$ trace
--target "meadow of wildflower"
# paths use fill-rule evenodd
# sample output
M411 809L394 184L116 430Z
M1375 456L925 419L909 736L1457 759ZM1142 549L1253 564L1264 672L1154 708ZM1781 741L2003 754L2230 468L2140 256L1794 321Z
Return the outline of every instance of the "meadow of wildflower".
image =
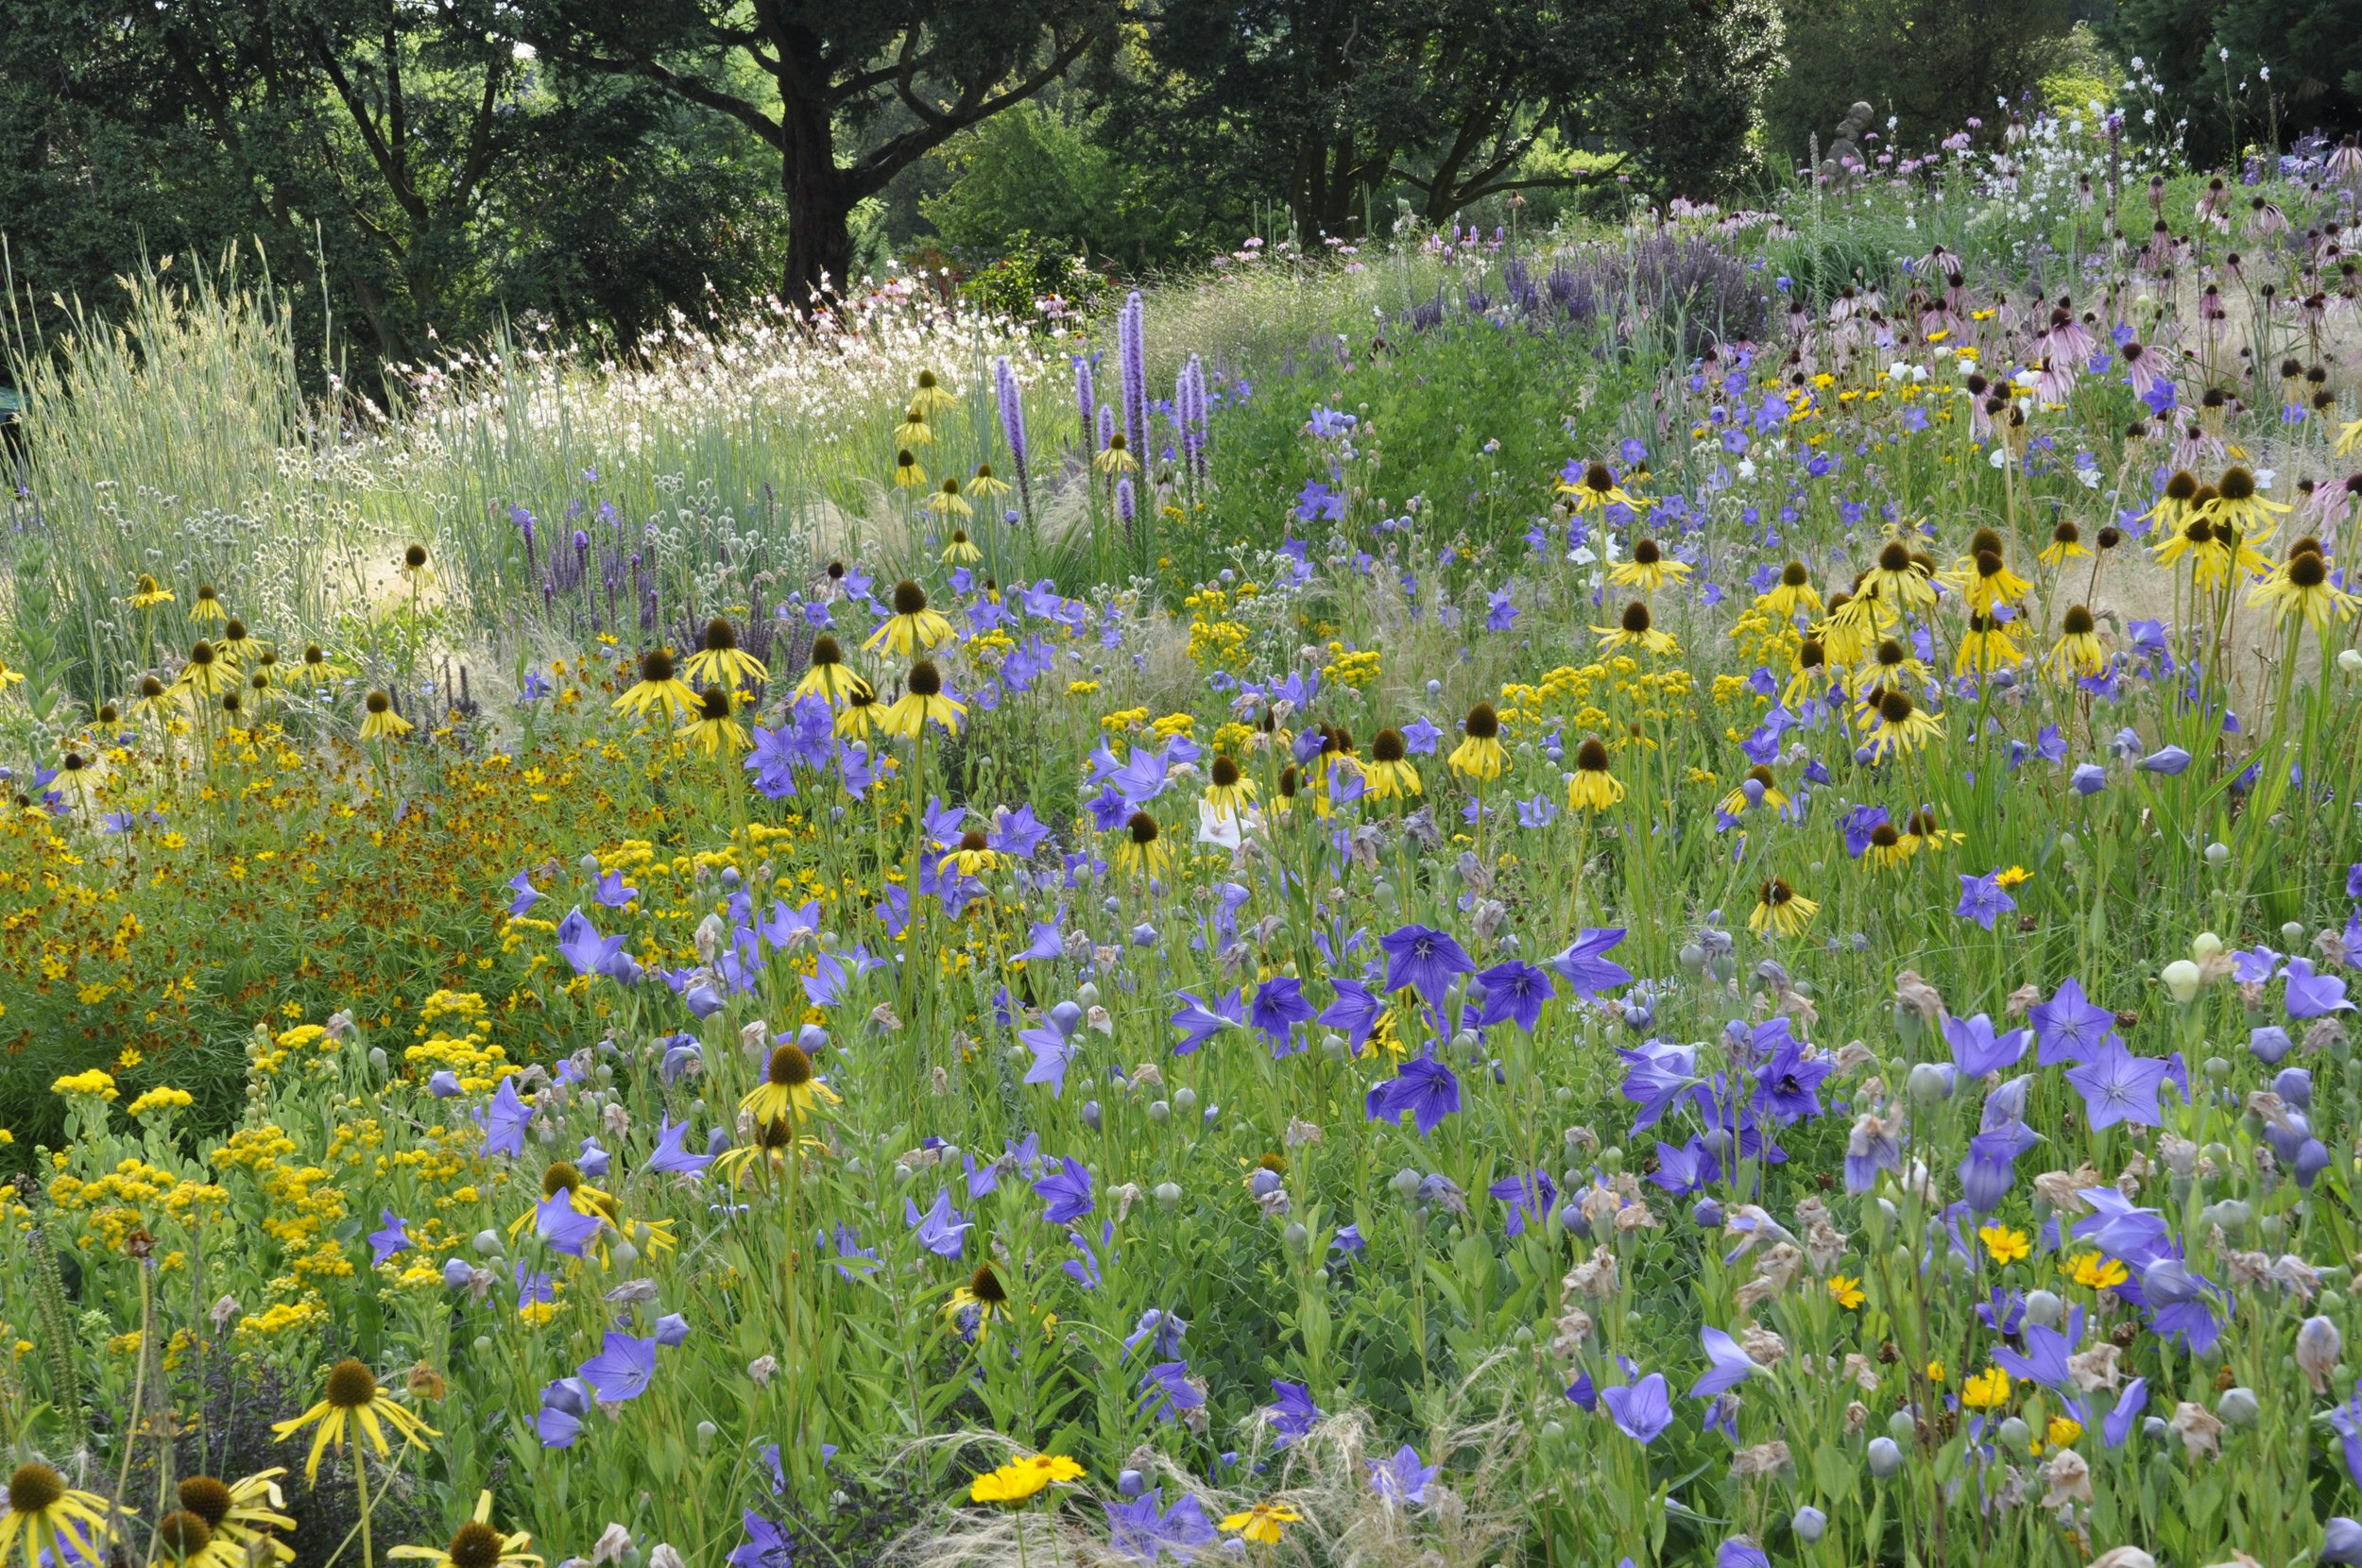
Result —
M2362 656L2341 545L2362 502L2362 155L2349 143L2193 174L2090 117L2015 125L1735 213L1681 204L1585 234L1404 233L1389 247L1250 246L1098 317L986 318L904 280L808 323L769 309L683 322L618 362L521 340L407 369L393 399L301 397L283 308L234 267L134 280L127 317L40 357L6 546L8 814L0 828L0 1423L9 1467L0 1563L1150 1564L1160 1559L1357 1564L2362 1563L2362 1369L2349 1355L2362 1168L2349 979L2362 963Z

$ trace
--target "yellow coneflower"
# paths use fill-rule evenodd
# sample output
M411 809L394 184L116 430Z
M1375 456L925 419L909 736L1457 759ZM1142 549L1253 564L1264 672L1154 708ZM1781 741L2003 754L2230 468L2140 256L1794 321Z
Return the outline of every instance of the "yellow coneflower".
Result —
M985 1263L979 1266L967 1282L952 1291L944 1310L945 1318L955 1318L964 1312L975 1313L975 1331L979 1338L984 1338L993 1318L1008 1318L1012 1310L1007 1291L991 1263Z
M1454 773L1482 780L1498 778L1506 768L1507 755L1498 739L1499 724L1497 712L1489 703L1479 703L1470 709L1463 724L1463 739L1447 758L1447 764Z
M1255 802L1256 789L1254 782L1244 777L1236 761L1224 754L1215 757L1209 770L1210 781L1202 797L1219 822L1239 816ZM1412 793L1416 791L1415 775ZM1371 793L1378 793L1374 786Z
M875 654L887 650L905 659L930 653L953 639L956 630L946 617L929 607L927 594L916 583L906 579L897 584L892 596L892 614L864 640L863 651Z
M415 727L393 708L390 697L384 690L371 690L364 700L365 716L359 729L359 738L366 742L398 739Z
M178 1513L193 1516L206 1527L201 1541L184 1525L172 1533L180 1537L180 1560L191 1568L248 1568L265 1559L283 1564L293 1562L296 1554L275 1532L295 1530L297 1521L283 1512L284 1499L277 1481L285 1470L275 1466L231 1483L210 1475L192 1475L177 1485ZM173 1514L159 1522L159 1536L164 1536Z
M1685 563L1666 557L1656 540L1644 538L1635 544L1630 560L1617 563L1608 571L1608 581L1617 586L1636 587L1647 592L1654 592L1669 582L1678 582L1690 576L1691 568Z
M949 731L956 731L966 711L965 706L942 694L941 673L932 661L923 659L914 664L905 679L903 694L879 714L878 723L886 734L908 739L917 739L931 722Z
M1128 450L1124 435L1121 431L1110 435L1107 446L1094 458L1094 466L1099 472L1112 476L1128 473L1138 469L1138 463Z
M954 528L940 558L945 564L961 565L974 564L982 559L982 554L965 529Z
M1282 768L1278 778L1275 798L1273 803L1273 813L1283 822L1288 819L1301 786L1301 777L1298 770L1292 763Z
M317 1425L306 1466L306 1480L316 1482L320 1458L332 1442L341 1455L349 1427L372 1445L382 1459L393 1457L383 1429L389 1425L411 1441L439 1435L412 1411L392 1400L366 1364L349 1357L334 1364L328 1375L322 1399L297 1417L273 1424L274 1438L283 1441L305 1427Z
M2188 556L2195 556L2214 544L2214 533L2211 523L2202 516L2191 515L2184 518L2151 548L2153 559L2160 566L2172 566Z
M1791 937L1801 934L1819 909L1818 902L1800 896L1785 878L1775 877L1764 882L1759 891L1759 900L1749 917L1750 929L1759 935L1772 931Z
M967 486L968 490L986 499L997 499L1009 493L1010 486L1005 482L998 478L989 463L980 463Z
M2234 465L2219 477L2208 514L2219 533L2225 526L2255 546L2268 542L2277 525L2274 514L2286 514L2291 507L2267 500L2259 491L2253 474L2246 467Z
M2008 625L1990 616L1972 613L1964 635L1956 653L1955 675L1986 673L1995 669L2012 667L2022 661L2024 655L2011 637Z
M2001 605L2019 605L2030 591L2031 584L2010 570L1998 551L1982 551L1975 556L1974 570L1967 585L1967 595L1972 610L1990 615Z
M1806 638L1800 643L1794 656L1794 667L1790 677L1782 693L1782 706L1791 708L1799 707L1804 701L1825 690L1830 680L1826 653L1822 642L1812 638Z
M940 519L953 518L966 519L973 516L973 506L961 493L959 481L955 477L947 475L928 499L923 509L929 516Z
M413 543L405 547L399 573L417 588L431 584L435 580L429 567L429 553L422 544Z
M747 734L734 717L732 700L727 687L718 685L707 687L701 694L697 714L675 733L708 757L733 758L745 751L750 743Z
M1646 603L1635 601L1627 605L1617 627L1594 626L1590 629L1600 639L1602 647L1611 652L1636 646L1652 655L1670 656L1679 653L1678 644L1671 635L1653 628L1651 611Z
M714 617L706 627L700 650L689 658L683 672L689 680L743 690L768 679L767 666L739 646L733 628L726 617Z
M1379 729L1372 741L1371 760L1361 768L1367 797L1380 801L1417 796L1423 793L1423 782L1417 767L1408 761L1407 741L1397 729L1387 727Z
M712 1169L728 1176L734 1188L759 1162L774 1174L786 1170L789 1153L796 1146L796 1136L792 1126L783 1116L761 1121L754 1130L751 1142L727 1150L714 1158Z
M2045 668L2057 679L2066 682L2098 675L2105 671L2109 657L2097 636L2096 619L2086 605L2071 605L2062 620L2062 632L2045 660Z
M1604 811L1621 801L1627 793L1624 785L1612 775L1608 749L1598 738L1592 737L1584 740L1578 748L1575 767L1567 785L1569 809L1598 812Z
M841 707L856 690L867 695L871 690L865 680L844 665L841 645L832 635L823 634L814 639L810 656L810 667L794 690L797 698L817 695L828 701L832 708Z
M146 673L140 680L137 697L130 703L130 713L135 720L145 723L165 716L170 706L172 690L153 673Z
M885 709L877 704L874 694L864 681L846 691L844 707L835 720L832 731L836 737L846 740L865 739L879 728Z
M950 851L940 858L937 863L938 876L952 871L963 877L980 876L994 869L997 864L997 855L989 846L987 834L980 830L971 829L965 832Z
M699 710L699 696L678 677L670 653L654 649L641 656L639 681L622 692L611 706L614 711L629 710L637 717L647 718L653 710L660 716L686 718Z
M1120 832L1110 860L1118 869L1152 877L1162 876L1170 866L1171 851L1154 816L1143 810L1133 813Z
M1742 775L1740 785L1733 789L1722 800L1720 810L1726 815L1737 816L1748 809L1749 805L1743 783L1751 780L1760 785L1763 791L1760 805L1774 811L1789 805L1789 798L1776 787L1774 773L1768 765L1754 765Z
M1913 849L1925 848L1932 852L1940 852L1964 842L1967 836L1964 832L1942 828L1932 810L1923 808L1912 812L1906 824L1905 835Z
M2208 589L2222 584L2234 574L2264 575L2272 570L2272 562L2253 546L2252 540L2224 520L2213 523L2211 543L2194 552L2194 579L2198 587Z
M2187 471L2177 469L2170 477L2158 502L2141 517L2162 535L2179 534L2189 521L2198 505L2199 486L2194 476Z
M163 587L153 575L144 573L139 576L133 594L129 596L128 602L133 608L147 608L158 605L175 602L176 596L170 589Z
M192 647L176 685L200 699L213 699L231 690L238 679L233 664L220 656L210 642L199 639Z
M1890 540L1881 550L1873 568L1865 574L1863 587L1876 590L1874 597L1901 608L1925 608L1936 603L1935 589L1926 566L1902 540Z
M1570 499L1573 511L1581 515L1601 510L1612 504L1621 504L1636 512L1654 504L1653 500L1635 496L1621 487L1605 463L1594 462L1587 466L1582 478L1575 482L1561 481L1556 488L1558 494Z
M489 1490L481 1491L470 1521L462 1525L443 1549L402 1544L387 1551L389 1559L424 1561L437 1568L540 1568L543 1559L530 1551L532 1537L526 1532L504 1533L488 1522L493 1500Z
M2038 554L2037 558L2043 566L2055 571L2070 560L2091 557L2092 552L2081 543L2080 530L2073 521L2062 520L2054 527L2051 541Z
M191 621L200 624L216 623L226 620L228 613L212 584L201 584L197 590L190 613Z
M46 1464L31 1462L18 1466L10 1474L7 1489L7 1509L0 1512L0 1564L6 1564L20 1552L26 1568L68 1561L95 1564L103 1560L113 1536L110 1522L110 1504L97 1495L71 1488L60 1473Z
M841 1097L816 1079L811 1057L796 1044L789 1042L775 1046L767 1059L764 1081L740 1101L740 1109L751 1112L759 1124L779 1120L805 1121L822 1110L841 1103Z
M1829 663L1842 670L1860 663L1867 656L1877 637L1880 615L1876 600L1871 593L1841 593L1830 597L1826 618L1811 628L1811 637L1822 644Z
M1869 661L1854 673L1854 690L1857 692L1869 690L1881 690L1908 683L1921 688L1933 680L1932 673L1923 661L1897 638L1881 639L1872 651Z
M315 644L306 646L295 675L305 684L316 687L334 679L335 671L322 649Z
M2301 615L2319 636L2325 636L2332 621L2351 620L2362 600L2331 583L2325 558L2317 550L2293 553L2250 597L2250 605L2268 605L2273 609L2275 626L2285 627L2291 615Z
M930 482L926 471L910 450L904 446L898 452L894 473L894 483L899 489L911 489L924 487Z
M1785 622L1791 622L1801 608L1818 613L1823 607L1822 600L1812 585L1807 568L1802 562L1791 560L1783 569L1777 584L1757 597L1756 605Z
M1867 741L1874 761L1893 753L1908 755L1930 740L1941 738L1943 732L1940 720L1917 706L1907 692L1889 690L1878 694L1874 708L1877 722Z
M255 656L260 646L241 619L231 616L225 622L220 636L214 640L216 653L232 664L242 664Z
M918 373L911 406L922 414L931 414L957 403L957 397L941 386L938 379L932 370L922 370Z
M1875 870L1884 871L1899 869L1908 862L1919 847L1919 841L1914 837L1908 837L1890 823L1881 823L1872 830L1865 857Z
M2341 456L2362 450L2362 418L2342 426L2335 451Z
M896 429L895 437L899 448L924 447L933 444L934 439L924 412L915 406L906 411L902 423Z

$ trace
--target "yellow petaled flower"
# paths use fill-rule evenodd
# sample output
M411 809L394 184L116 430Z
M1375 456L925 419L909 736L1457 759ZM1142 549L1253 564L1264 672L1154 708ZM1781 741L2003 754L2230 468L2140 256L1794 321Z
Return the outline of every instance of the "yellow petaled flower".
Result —
M1654 504L1654 500L1634 496L1621 487L1612 471L1604 463L1594 462L1587 466L1581 479L1571 482L1562 479L1555 489L1559 495L1569 500L1573 510L1579 515L1602 510L1613 504L1621 504L1636 512Z
M1877 636L1882 611L1874 590L1867 588L1861 594L1837 596L1831 600L1827 617L1812 628L1812 637L1822 644L1828 662L1841 668L1859 664L1866 657Z
M987 837L984 832L971 829L964 834L956 846L938 861L937 871L939 876L951 869L964 877L979 876L995 868L998 856L989 848Z
M2093 553L2081 543L2078 526L2073 521L2062 520L2054 526L2052 541L2037 554L2037 558L2046 569L2057 570L2070 560L2090 557Z
M966 706L942 694L941 675L933 661L923 659L913 666L904 682L904 692L878 715L877 723L887 735L916 740L930 722L949 731L956 731L966 711Z
M2162 533L2152 550L2153 560L2161 566L2171 566L2187 556L2195 558L2211 549L2214 542L2214 533L2211 523L2204 517L2189 516L2169 530Z
M159 1086L140 1095L126 1108L128 1115L138 1118L158 1111L171 1111L185 1108L193 1103L193 1097L185 1090L165 1086Z
M955 477L946 476L930 495L923 508L927 515L940 519L955 518L964 520L973 516L973 507L960 492L959 481Z
M734 718L730 695L726 686L709 686L701 695L697 715L675 732L708 757L734 758L746 750L750 742L746 733Z
M2318 636L2325 636L2332 622L2351 620L2362 600L2331 583L2326 560L2315 550L2294 553L2249 598L2251 606L2269 606L2273 611L2276 627L2285 627L2292 616L2301 616Z
M2097 1253L2080 1254L2064 1266L2074 1283L2095 1290L2110 1288L2125 1284L2130 1278L2129 1268L2123 1262Z
M1779 582L1756 599L1755 605L1785 622L1791 622L1800 610L1822 611L1823 602L1811 583L1808 569L1801 562L1790 560L1783 570Z
M2060 1415L2050 1418L2045 1426L2045 1437L2049 1447L2062 1448L2072 1444L2080 1438L2084 1430L2081 1423L2070 1417Z
M847 693L844 709L838 714L832 730L837 738L848 740L862 740L881 728L886 709L878 703L864 682L861 687Z
M539 1568L542 1559L530 1551L532 1537L526 1532L505 1533L489 1524L492 1497L488 1490L481 1491L470 1521L462 1525L444 1548L400 1544L387 1552L389 1559L424 1561L439 1568Z
M1600 639L1602 647L1612 652L1637 646L1652 655L1668 656L1678 653L1678 643L1670 635L1653 628L1651 611L1645 603L1635 601L1627 605L1617 627L1594 626L1590 629Z
M716 617L708 623L701 649L688 659L682 672L690 681L737 690L747 689L769 678L766 665L739 647L733 628L726 618Z
M1053 1484L1079 1480L1085 1473L1081 1464L1065 1456L1034 1455L1020 1457L975 1477L969 1489L971 1500L978 1503L1016 1503L1030 1499Z
M2089 609L2079 605L2069 607L2062 622L2062 634L2044 661L2046 670L2062 682L2098 675L2106 670L2109 656L2097 636L2097 622Z
M1822 695L1832 682L1823 643L1808 637L1800 642L1795 656L1792 675L1782 692L1781 703L1791 709L1799 707L1807 698Z
M414 726L405 718L393 711L390 697L385 691L370 691L365 700L365 717L358 732L363 742L396 739L410 732Z
M1122 433L1117 432L1109 436L1107 446L1094 458L1094 466L1101 473L1112 476L1126 474L1138 469L1138 463L1127 448L1126 438Z
M1865 1304L1867 1297L1858 1278L1842 1275L1832 1275L1825 1281L1826 1288L1840 1306L1849 1310L1858 1309Z
M1996 874L1996 885L2005 890L2012 889L2032 879L2032 874L2022 866L2012 864Z
M906 580L897 585L892 599L893 613L864 641L864 652L875 654L889 650L901 658L916 657L932 652L953 639L955 631L949 620L930 607L925 591L916 583Z
M906 411L903 420L894 434L899 447L905 448L931 446L934 439L923 411L914 405Z
M1995 1224L1990 1224L1979 1228L1977 1234L1994 1263L2004 1267L2030 1256L2030 1244L2026 1233Z
M1882 691L1874 707L1877 722L1867 741L1874 761L1893 754L1908 755L1931 740L1943 737L1942 724L1924 709L1917 707L1908 693L1898 690Z
M1626 793L1624 785L1610 772L1610 758L1606 746L1597 737L1584 739L1578 750L1575 768L1567 785L1569 809L1597 812L1605 810L1622 801Z
M239 677L233 662L221 655L210 642L201 639L193 644L188 657L175 684L199 700L212 700L236 688Z
M792 1041L774 1048L767 1061L764 1082L740 1100L740 1108L751 1112L759 1124L789 1119L801 1123L822 1108L841 1104L841 1097L816 1079L811 1057Z
M175 595L171 590L161 586L153 575L142 574L138 579L136 588L128 602L134 608L146 608L157 605L175 602Z
M292 1563L296 1553L274 1533L296 1529L296 1521L283 1512L284 1499L278 1483L285 1469L271 1467L231 1484L205 1474L182 1479L177 1488L178 1509L158 1522L159 1538L189 1568L249 1568L265 1560ZM190 1527L191 1517L204 1527L201 1531Z
M1480 703L1470 709L1463 725L1463 739L1446 760L1454 773L1481 780L1489 780L1499 777L1507 765L1507 755L1498 739L1498 717L1491 704Z
M1282 1503L1258 1503L1240 1512L1225 1516L1219 1525L1223 1531L1241 1535L1245 1541L1265 1545L1276 1545L1282 1538L1284 1525L1301 1521L1302 1517L1292 1506Z
M217 623L226 620L228 612L211 584L201 584L197 590L189 615L192 622L202 624Z
M1006 483L996 476L990 465L986 463L979 465L967 488L972 492L989 499L996 499L1007 495L1010 487Z
M80 1073L59 1077L51 1085L52 1092L65 1097L90 1097L111 1102L120 1096L111 1076L102 1069L91 1068Z
M1244 777L1235 760L1226 756L1216 756L1210 769L1210 781L1202 797L1217 819L1225 821L1241 815L1254 803L1257 788L1254 782ZM1417 793L1417 776L1413 770L1409 793ZM1370 793L1377 795L1378 790L1373 786Z
M910 405L923 414L931 414L957 403L957 397L942 387L937 378L932 370L920 370Z
M106 1548L114 1539L109 1525L110 1505L95 1494L72 1489L59 1472L44 1463L31 1462L18 1466L8 1479L6 1510L0 1512L0 1566L20 1556L26 1568L74 1561L94 1564L106 1559Z
M1927 1380L1940 1385L1945 1381L1945 1371L1941 1361L1931 1361L1926 1366L1925 1372Z
M2011 636L2006 624L1982 614L1972 614L1956 656L1955 675L1986 673L1994 670L2013 667L2025 656Z
M1153 878L1164 875L1171 863L1171 851L1155 818L1145 810L1135 811L1119 833L1110 860L1118 869Z
M2287 514L2291 509L2288 505L2268 501L2259 492L2254 475L2241 465L2228 469L2217 481L2215 497L2206 509L2207 517L2220 530L2226 527L2257 545L2268 542L2276 527L2275 514Z
M1609 569L1608 581L1617 586L1638 588L1647 592L1654 592L1669 582L1679 582L1690 576L1691 568L1685 563L1665 557L1659 545L1652 538L1636 541L1630 560L1617 563Z
M1880 823L1872 831L1865 856L1874 871L1891 871L1899 869L1908 863L1920 846L1920 840L1914 835L1905 835L1890 823Z
M827 700L833 708L842 708L856 692L866 698L872 695L868 682L844 665L841 646L833 636L823 633L813 640L810 667L794 690L797 698L817 695Z
M894 474L894 481L897 488L911 489L924 487L929 482L927 472L906 447L899 451Z
M1936 592L1928 564L1916 556L1901 540L1891 540L1882 547L1874 568L1864 575L1861 590L1874 594L1875 599L1903 609L1930 607L1936 603Z
M1977 554L1967 588L1967 595L1972 610L1990 616L1999 605L2019 605L2030 591L2032 585L2008 569L1999 552L1986 551Z
M629 710L636 717L646 719L652 712L660 717L687 718L700 709L698 694L678 678L673 659L665 650L652 650L640 659L640 679L619 695L611 707L614 711Z
M2362 449L2362 419L2357 419L2342 427L2336 445L2336 452L2341 455L2348 454Z
M993 1319L1009 1317L1011 1308L1006 1289L992 1264L986 1263L979 1266L968 1281L952 1291L943 1311L946 1318L954 1320L972 1313L974 1332L980 1340L984 1337Z
M350 1426L373 1446L381 1458L392 1458L384 1430L388 1424L411 1441L441 1434L427 1426L417 1414L393 1400L364 1363L349 1357L336 1363L328 1373L323 1398L297 1417L273 1424L273 1437L283 1441L307 1426L317 1426L305 1470L307 1481L316 1482L321 1456L333 1442L341 1455Z
M964 529L954 529L940 558L947 564L959 565L974 564L982 560L982 553ZM954 482L947 480L947 485Z
M1752 781L1760 787L1759 804L1765 809L1776 811L1789 805L1789 798L1776 787L1774 775L1768 765L1757 765L1750 768L1737 785L1721 801L1720 810L1724 814L1736 816L1750 809L1750 801L1744 786Z
M1759 900L1749 917L1750 929L1759 935L1773 930L1789 937L1801 934L1819 909L1818 902L1798 895L1785 878L1773 878L1764 882L1759 893Z
M1964 1385L1960 1396L1963 1407L1975 1410L1991 1410L2007 1403L2011 1394L2011 1381L2006 1372L1996 1365L1971 1376Z

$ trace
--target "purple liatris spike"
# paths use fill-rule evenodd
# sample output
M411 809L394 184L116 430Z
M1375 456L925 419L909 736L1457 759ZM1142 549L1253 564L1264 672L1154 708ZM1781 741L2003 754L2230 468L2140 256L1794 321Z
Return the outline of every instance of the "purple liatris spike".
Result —
M1097 423L1098 409L1093 376L1088 362L1078 356L1074 360L1076 403L1083 432L1087 440Z
M1119 317L1119 362L1122 423L1128 447L1144 462L1147 451L1146 429L1147 403L1144 349L1144 303L1139 291L1131 292Z
M1022 471L1028 461L1028 440L1018 383L1006 355L995 360L995 391L1004 436L1015 465Z

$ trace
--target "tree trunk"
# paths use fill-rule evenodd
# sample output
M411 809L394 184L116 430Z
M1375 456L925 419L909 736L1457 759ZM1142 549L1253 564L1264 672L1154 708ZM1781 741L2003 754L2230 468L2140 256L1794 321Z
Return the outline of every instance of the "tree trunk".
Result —
M788 250L783 278L784 298L790 307L804 314L816 302L849 293L853 248L848 218L861 195L835 163L832 126L810 94L791 94L782 82L782 189L789 218Z

